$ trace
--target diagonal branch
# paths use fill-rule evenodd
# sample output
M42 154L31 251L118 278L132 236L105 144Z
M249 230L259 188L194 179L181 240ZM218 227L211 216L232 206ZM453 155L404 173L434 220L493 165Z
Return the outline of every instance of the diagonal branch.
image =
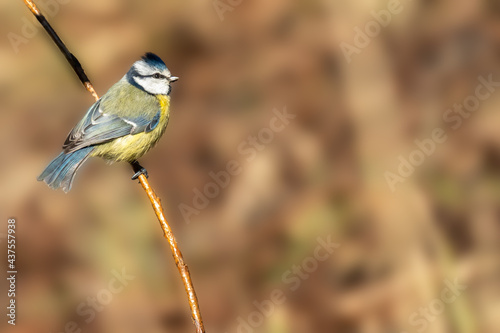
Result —
M192 313L192 317L197 333L203 333L205 332L197 298L187 265L184 262L183 257L176 240L164 215L160 200L154 192L145 176L142 173L138 178L152 205L154 211L159 221L165 237L168 241L177 267L181 276L188 298L189 305ZM23 0L28 7L64 55L79 78L85 87L97 101L99 98L77 58L70 52L46 19L37 7L33 0Z
M69 63L85 87L92 95L98 101L98 96L93 87L90 81L76 57L68 50L64 43L53 29L43 14L39 10L34 2L30 0L24 0L24 2L28 7L36 18L44 28L62 53L63 53Z

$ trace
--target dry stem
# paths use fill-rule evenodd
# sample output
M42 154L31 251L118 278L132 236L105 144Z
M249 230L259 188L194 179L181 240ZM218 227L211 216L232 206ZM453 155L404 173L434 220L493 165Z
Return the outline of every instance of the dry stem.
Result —
M152 205L154 211L159 221L165 237L168 241L177 267L181 276L187 295L192 314L192 317L197 333L203 333L205 332L196 294L194 288L187 265L184 262L183 257L176 240L164 215L160 200L156 195L150 185L147 178L142 174L138 178ZM28 7L53 40L60 50L62 52L85 87L97 101L99 98L77 58L70 52L46 19L37 7L33 0L23 0Z

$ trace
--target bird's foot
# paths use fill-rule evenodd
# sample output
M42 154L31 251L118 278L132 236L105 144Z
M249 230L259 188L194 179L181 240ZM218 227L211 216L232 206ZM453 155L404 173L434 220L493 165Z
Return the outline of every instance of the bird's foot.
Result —
M134 174L131 179L134 180L138 179L140 175L144 175L147 179L149 177L148 174L147 170L144 168L141 169Z
M136 161L135 161L131 163L133 169L135 173L132 177L131 179L134 180L138 179L140 175L144 175L147 179L149 177L148 174L147 170L143 167Z

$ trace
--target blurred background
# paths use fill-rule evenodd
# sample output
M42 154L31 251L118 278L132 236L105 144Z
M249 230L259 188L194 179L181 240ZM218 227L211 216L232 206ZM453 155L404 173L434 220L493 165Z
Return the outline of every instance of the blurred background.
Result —
M500 91L495 91L455 130L442 118L447 110L475 93L479 75L500 82L500 6L498 1L401 1L398 13L377 33L372 12L388 11L389 1L283 0L264 1L156 0L38 0L38 5L85 69L100 96L147 51L157 53L180 80L173 86L170 124L159 145L141 160L158 195L192 274L207 332L248 333L256 332L435 333L497 333L500 326L500 130ZM141 186L130 180L133 171L127 164L108 165L100 159L89 160L78 174L71 192L53 191L35 179L58 153L66 136L94 100L21 0L0 0L0 242L2 277L7 273L6 246L7 218L17 218L17 325L6 324L7 286L5 278L0 279L1 332L40 332L194 332L185 293L167 243ZM392 191L386 179L387 171L397 175L401 157L406 158L418 148L413 141L429 139L436 128L442 128L447 139ZM209 174L222 172L232 159L238 162L242 170L202 209L195 208L195 193L213 181ZM274 108L296 116L251 156L237 148L270 125ZM340 43L354 45L358 30L364 31L367 24L373 28L369 44L346 58ZM316 247L329 239L340 245L323 260L315 260ZM120 286L114 276L124 270L128 276L119 292L109 293L110 283ZM282 304L268 306L274 289L283 291ZM187 219L180 207L192 207ZM95 310L88 304L97 297ZM260 311L254 301L268 308Z

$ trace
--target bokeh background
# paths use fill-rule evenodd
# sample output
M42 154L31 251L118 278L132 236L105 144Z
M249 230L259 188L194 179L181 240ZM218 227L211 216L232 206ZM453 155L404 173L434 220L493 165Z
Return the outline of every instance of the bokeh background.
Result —
M245 0L220 17L210 0L73 0L56 2L44 10L50 22L82 64L100 96L124 74L133 62L148 50L163 57L172 73L180 77L172 92L170 125L159 145L141 160L162 203L192 273L207 332L223 332L462 333L497 333L500 326L500 113L500 92L495 93L455 131L443 121L443 112L474 92L479 74L500 81L500 6L496 0L400 1L404 9L348 64L339 45L343 42L353 44L355 29L374 19L369 12L387 8L387 1L287 0ZM194 332L184 291L169 249L143 190L131 178L130 166L91 160L80 170L70 194L52 190L35 178L58 153L66 135L93 101L62 56L20 0L0 0L0 237L2 276L6 275L6 227L9 216L17 218L17 326L6 324L7 284L0 278L1 332L64 332L66 323L74 321L82 332ZM416 149L414 139L426 139L440 126L449 138L392 192L385 179L385 171L397 173L399 155L406 157ZM183 203L191 206L195 191L211 181L208 173L224 170L229 160L238 160L243 170L187 224L178 207ZM240 143L269 125L273 109L286 109L297 117L250 161L236 149ZM79 305L106 288L116 269L135 277L88 324L76 311ZM292 291L282 275L314 254L318 237L328 238L341 245ZM243 328L240 322L257 310L253 302L267 300L273 288L283 290L286 298L260 326ZM447 284L456 280L468 288L441 310L436 302ZM410 324L411 315L433 304L439 311L423 324ZM7 34L23 35L23 30L30 37L14 48Z

